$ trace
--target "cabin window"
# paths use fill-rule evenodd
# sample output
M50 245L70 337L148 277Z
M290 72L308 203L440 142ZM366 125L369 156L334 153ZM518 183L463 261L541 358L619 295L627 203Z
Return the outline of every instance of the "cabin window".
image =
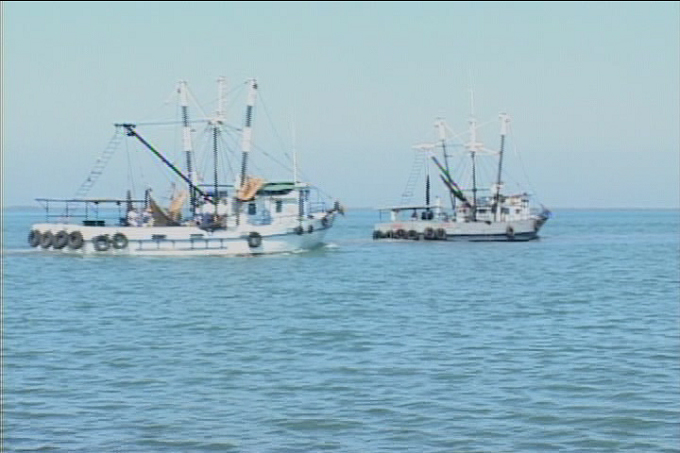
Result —
M276 200L275 204L277 213L281 213L282 212L282 208L283 204L282 200Z
M256 204L254 203L249 203L248 206L248 214L250 215L254 215L257 213Z

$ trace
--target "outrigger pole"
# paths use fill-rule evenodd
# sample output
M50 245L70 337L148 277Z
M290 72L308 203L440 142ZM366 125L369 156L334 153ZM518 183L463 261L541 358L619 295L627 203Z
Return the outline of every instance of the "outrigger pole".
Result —
M501 180L504 149L505 142L505 138L507 134L507 127L510 120L507 114L501 112L500 116L501 122L501 141L500 146L497 179L495 190L494 199L494 220L497 220L499 212L500 202L500 195L502 180Z
M449 173L433 155L432 159L435 163L441 172L440 176L445 185L449 190L451 194L457 198L462 202L469 205L469 202L459 187L451 177Z
M446 138L445 123L443 119L438 119L435 125L436 125L439 133L440 143L442 148L442 152L444 159L445 168L447 174L450 174L450 170L447 151L446 148ZM456 198L451 191L450 196L451 206L454 211L455 209L455 200Z
M116 127L122 127L127 130L127 135L135 137L159 158L172 170L179 176L189 185L190 189L198 193L206 200L211 200L210 196L204 192L198 187L174 165L169 161L141 136L136 132L134 124L126 123L121 124L115 124Z

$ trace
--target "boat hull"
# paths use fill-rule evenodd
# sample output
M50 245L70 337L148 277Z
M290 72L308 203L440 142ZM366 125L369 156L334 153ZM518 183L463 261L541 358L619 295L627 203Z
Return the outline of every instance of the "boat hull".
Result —
M209 231L193 226L146 227L108 226L82 226L71 224L58 224L46 223L33 225L29 239L29 244L44 252L78 255L145 255L150 256L173 255L199 256L206 255L219 255L230 256L287 253L310 250L321 246L328 230L332 227L333 218L331 214L324 220L307 221L300 225L283 228L279 226L246 226L237 229ZM70 238L80 236L80 240L68 240L63 244L65 235ZM38 232L39 242L34 239L34 232ZM59 233L62 241L55 240Z
M436 240L482 242L505 241L528 241L538 239L538 233L545 220L538 218L500 222L448 222L428 220L419 220L400 222L379 223L374 226L373 239L418 240Z

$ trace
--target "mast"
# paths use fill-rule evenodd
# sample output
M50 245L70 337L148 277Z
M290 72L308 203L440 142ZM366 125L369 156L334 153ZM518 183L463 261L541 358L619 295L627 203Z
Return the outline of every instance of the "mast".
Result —
M446 137L445 124L443 119L439 118L436 122L435 125L439 133L440 144L442 149L442 152L444 159L445 168L447 173L450 174L450 170L447 151L446 148ZM451 204L452 210L455 210L455 196L451 193L449 193Z
M191 128L189 124L188 105L188 90L186 81L180 81L179 84L178 89L180 96L180 103L183 125L183 147L186 156L187 174L188 178L191 182L189 189L191 210L192 216L195 211L196 205L196 192L191 188L196 186L196 179L193 170L193 152L191 136Z
M248 81L249 85L249 89L247 101L246 116L242 139L242 159L241 172L239 184L239 187L244 187L246 180L248 155L251 149L252 131L252 122L253 110L256 98L258 85L255 79L251 79Z
M505 139L507 132L508 124L510 120L507 114L501 112L500 116L501 122L501 141L500 146L498 168L494 199L494 220L498 219L501 210L500 203L500 193L502 185L502 168L504 151Z
M428 212L429 211L430 201L430 179L429 170L428 170L426 178L426 197L425 201L427 208Z
M472 207L472 215L473 221L476 221L477 201L476 167L476 154L478 150L480 143L477 142L477 138L476 131L477 133L476 119L472 116L469 121L470 127L470 141L468 144L468 150L469 150L472 162L472 190L473 194Z
M429 160L426 154L425 159L425 205L428 211L430 210L430 164ZM424 151L429 154L431 149L431 148Z
M218 175L218 138L220 129L220 125L224 123L224 86L227 80L223 77L219 77L217 81L218 83L218 103L215 117L212 123L213 129L213 147L214 169L214 213L216 217L218 213L219 192Z
M473 187L472 190L473 194L472 207L472 214L473 222L477 220L476 213L477 215L477 195L476 172L476 153L481 150L482 144L477 141L477 121L474 112L474 94L472 90L470 90L470 97L471 115L469 121L469 128L470 140L467 146L471 156L472 164L472 183Z

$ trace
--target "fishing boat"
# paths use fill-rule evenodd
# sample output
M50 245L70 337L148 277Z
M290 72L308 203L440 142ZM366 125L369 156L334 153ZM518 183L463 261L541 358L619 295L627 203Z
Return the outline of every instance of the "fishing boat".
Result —
M510 120L507 114L500 114L500 147L497 151L486 148L481 141L478 121L472 113L467 134L454 134L441 118L435 122L438 138L435 142L417 145L415 149L416 155L411 173L399 205L379 209L381 221L374 226L373 239L457 241L528 241L537 239L539 231L551 215L549 210L543 206L535 206L531 195L525 191L510 193L504 191L504 155ZM480 179L479 161L482 156L496 157L496 164L485 187ZM423 169L425 169L424 203L413 203L412 199ZM433 197L430 172L435 172L439 177L444 193ZM460 157L459 164L455 168L450 164L453 157ZM460 177L454 178L454 170L461 170ZM469 185L460 183L464 178ZM389 215L388 219L383 220L384 215Z
M218 107L214 116L193 121L189 117L189 92L186 82L180 82L177 88L181 118L176 121L181 130L183 156L186 160L184 171L140 133L140 123L120 123L115 125L116 134L99 158L85 181L71 198L37 198L45 212L45 222L32 225L28 238L29 246L44 252L84 255L253 255L305 251L321 246L338 213L343 214L343 208L337 200L333 201L318 188L299 179L296 157L294 152L292 175L282 179L270 180L250 173L249 164L254 145L252 139L255 102L258 97L258 84L254 78L244 84L247 91L245 120L240 128L227 125L224 112L225 80L220 77L218 87ZM167 207L159 201L150 187L144 187L143 194L123 189L123 198L87 197L121 142L131 140L171 175L171 185L174 189ZM194 124L206 122L206 130L212 137L213 152L212 175L200 175L193 147ZM232 174L219 180L218 168L225 134L229 134L240 149L240 172L234 171L235 166L229 165ZM231 149L231 154L238 157L239 151Z

